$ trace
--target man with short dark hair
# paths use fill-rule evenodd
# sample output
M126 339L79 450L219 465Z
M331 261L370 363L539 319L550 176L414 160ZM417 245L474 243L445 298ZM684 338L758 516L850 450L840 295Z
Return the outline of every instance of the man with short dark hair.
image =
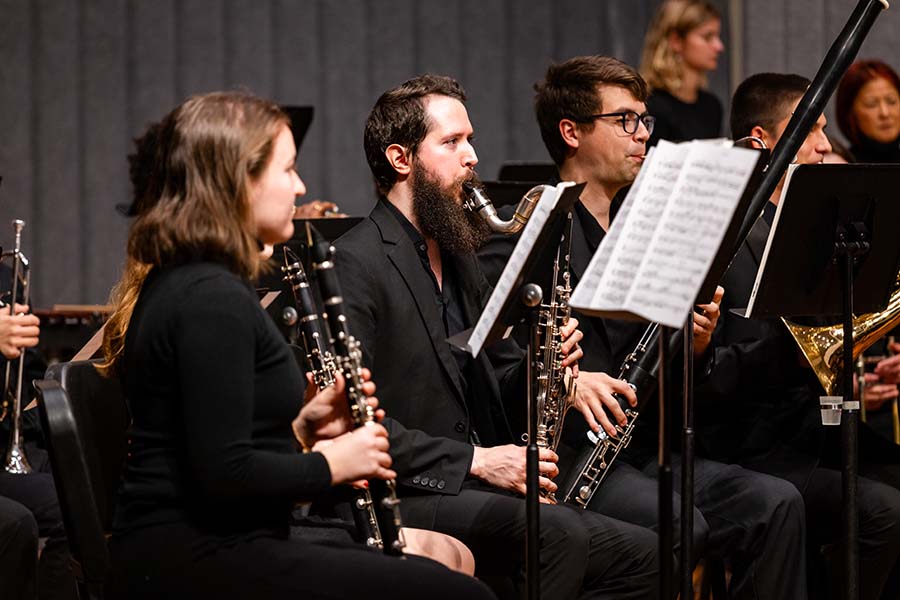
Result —
M475 357L451 347L446 339L474 324L491 291L478 267L474 252L488 232L482 223L462 208L463 182L473 180L477 157L471 142L473 134L459 84L448 78L425 74L382 94L370 114L364 135L366 154L381 196L370 216L334 244L351 329L361 343L365 364L371 368L391 436L391 450L402 498L401 508L405 524L434 529L457 537L473 551L478 576L517 576L521 572L525 533L525 450L517 441L511 421L524 411L524 356L512 341L499 342ZM540 513L541 591L544 598L648 598L656 595L656 537L651 531L601 516L543 504ZM540 454L541 488L555 490L556 455L547 449ZM566 364L572 364L580 354L573 321L563 348ZM401 441L392 434L400 423L422 439Z
M573 286L583 277L588 264L615 216L613 199L637 178L654 122L646 112L647 87L640 75L626 64L607 56L582 56L549 67L544 79L536 85L535 109L543 140L559 169L561 180L587 183L573 211L571 263ZM776 478L697 457L694 467L694 556L713 555L726 558L731 567L730 598L805 598L803 563L803 514L801 498L793 487ZM658 413L656 400L642 399L645 403L636 422L630 445L621 454L587 508L654 529L659 525L657 470ZM583 370L617 372L626 355L635 348L647 324L590 317L576 313L585 336L581 342L585 355L579 364ZM707 364L711 335L719 315L720 291L713 301L694 314L694 343L697 365L701 368ZM506 254L503 240L493 239L483 255L491 273L498 273ZM577 450L588 444L583 425L575 419L568 424L565 440ZM673 393L669 423L680 423L678 395ZM678 557L680 498L674 499L676 553ZM676 455L673 470L676 489L680 487L680 461ZM560 481L575 465L562 457Z
M835 581L843 572L838 563L832 565L824 577L819 566L821 547L841 544L841 485L839 428L822 426L818 396L822 394L821 387L784 326L778 319L743 319L729 309L746 307L783 187L784 177L732 263L722 283L728 291L722 305L723 315L715 334L716 358L707 384L697 389L697 400L717 409L697 412L698 441L712 457L787 479L802 493L807 515L811 591L830 597L843 587ZM860 568L860 599L898 598L896 583L900 543L900 449L860 424L859 532ZM734 139L752 135L772 149L779 141L810 81L802 76L764 72L747 78L735 91L730 122ZM831 147L825 133L827 119L821 114L797 153L795 163L820 164ZM838 561L840 552L829 553Z

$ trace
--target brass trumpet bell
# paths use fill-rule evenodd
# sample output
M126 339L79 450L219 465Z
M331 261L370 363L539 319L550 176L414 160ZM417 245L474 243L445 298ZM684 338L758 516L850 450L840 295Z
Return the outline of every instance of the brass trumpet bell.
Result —
M834 395L837 390L843 370L843 324L822 327L804 326L782 318L819 380L827 395ZM863 314L853 318L853 359L855 360L868 348L900 322L900 286L893 291L886 309L880 312Z

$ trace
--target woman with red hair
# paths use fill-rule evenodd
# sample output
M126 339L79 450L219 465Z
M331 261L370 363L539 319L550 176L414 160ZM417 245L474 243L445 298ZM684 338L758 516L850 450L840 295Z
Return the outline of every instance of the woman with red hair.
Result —
M839 128L851 146L850 151L858 162L881 163L900 163L900 78L890 66L879 60L863 60L853 64L840 82L837 94L837 117Z

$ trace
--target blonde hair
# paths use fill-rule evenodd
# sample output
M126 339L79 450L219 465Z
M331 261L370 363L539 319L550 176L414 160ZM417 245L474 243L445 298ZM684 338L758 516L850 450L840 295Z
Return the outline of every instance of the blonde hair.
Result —
M694 29L713 19L721 19L719 11L706 0L667 0L659 8L646 33L640 68L640 72L651 88L671 92L679 90L683 81L683 67L681 59L672 49L669 43L669 36L673 33L683 38Z
M219 92L189 98L139 139L137 161L144 157L143 178L135 191L141 211L129 231L126 265L121 279L113 290L111 303L116 307L104 329L102 373L109 374L122 355L129 322L146 276L155 267L168 267L199 260L219 262L242 277L255 278L260 268L260 247L255 235L249 199L251 183L261 176L271 157L276 135L290 121L277 105L245 93Z

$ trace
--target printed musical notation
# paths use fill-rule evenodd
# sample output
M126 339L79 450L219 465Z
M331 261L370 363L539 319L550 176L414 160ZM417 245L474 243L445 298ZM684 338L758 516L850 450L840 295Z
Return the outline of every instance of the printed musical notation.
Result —
M571 306L588 313L613 318L643 319L674 327L681 326L709 269L758 158L755 151L701 142L677 144L662 141L646 159L640 174L625 200L617 218L598 248L571 300Z

